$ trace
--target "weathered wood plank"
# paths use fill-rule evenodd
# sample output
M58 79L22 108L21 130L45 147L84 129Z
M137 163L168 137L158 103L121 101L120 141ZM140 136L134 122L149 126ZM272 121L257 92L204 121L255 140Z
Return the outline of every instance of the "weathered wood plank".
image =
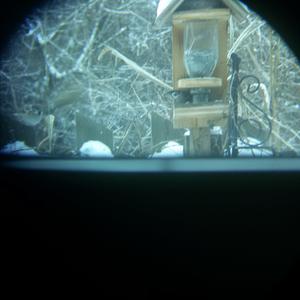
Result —
M209 126L204 128L195 128L191 129L191 141L189 157L197 157L210 156L211 152L211 141L210 130Z
M208 77L204 78L189 78L179 79L178 82L178 89L182 89L201 88L215 88L222 87L222 79L220 78L211 77Z
M221 121L228 116L228 105L211 105L209 106L202 106L194 107L196 106L188 107L180 107L174 108L173 124L174 128L200 128L209 127L210 124Z
M219 20L223 20L227 21L229 19L230 15L230 11L229 9L225 9L219 8L221 9L208 9L194 10L178 12L173 15L173 24L197 20L211 20L215 19Z
M172 52L173 80L173 86L175 90L178 90L178 80L185 78L188 78L188 76L185 69L184 62L184 46L183 48L184 40L183 41L184 33L184 24L177 24L173 26L172 48Z

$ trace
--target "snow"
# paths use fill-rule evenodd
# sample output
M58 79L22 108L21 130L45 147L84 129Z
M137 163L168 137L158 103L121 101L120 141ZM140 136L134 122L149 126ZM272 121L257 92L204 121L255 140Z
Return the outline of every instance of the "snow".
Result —
M189 129L186 129L185 133L184 134L185 137L187 137L191 135L191 133Z
M248 147L248 145L247 144L254 146L261 144L261 141L251 137L246 137L245 139L244 137L242 141L242 139L238 139L238 147ZM242 142L245 141L246 143Z
M160 0L157 7L156 16L156 23L162 25L170 22L172 11L173 13L176 9L184 0Z
M171 2L175 2L172 0L160 0L159 4L157 8L157 16L158 16L169 6Z
M152 158L159 158L178 157L183 157L183 146L174 141L170 141L162 148L161 152L155 152L152 156Z
M100 157L111 158L114 156L113 155L110 148L106 145L103 143L99 141L95 141L91 140L92 141L85 142L81 147L79 151L80 151L80 156L83 157Z
M210 131L211 135L221 135L223 134L222 127L220 126L214 126Z
M25 144L24 142L20 141L15 141L17 142L10 143L6 145L1 149L0 150L0 154L8 154L24 156L37 156L38 154L37 152Z
M183 157L184 153L183 146L174 141L170 141L162 148L161 152L156 152L151 156L149 157L156 158L174 158ZM238 156L241 157L269 157L273 156L273 152L263 147L259 148L251 148L240 139L238 141L238 147L247 147L247 149L239 149L239 153ZM259 140L249 137L244 140L250 145L255 146L261 143ZM214 127L214 133L217 134L221 132L220 128L216 127L215 129ZM186 134L190 133L187 130Z
M272 151L262 147L263 148L249 148L249 146L250 145L254 145L253 146L261 144L261 141L258 140L254 138L248 137L247 138L243 140L247 143L250 144L248 145L246 144L241 140L239 138L238 143L238 147L246 147L249 149L239 149L238 152L238 156L241 157L269 157L273 156L273 155Z

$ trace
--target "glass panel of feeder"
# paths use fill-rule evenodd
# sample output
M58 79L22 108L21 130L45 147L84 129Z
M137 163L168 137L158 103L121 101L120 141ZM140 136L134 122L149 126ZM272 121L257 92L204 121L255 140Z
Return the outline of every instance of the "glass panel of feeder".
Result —
M211 76L216 66L218 59L219 44L218 41L218 21L194 21L192 22L187 22L185 26L184 35L184 61L186 70L189 77L207 77Z

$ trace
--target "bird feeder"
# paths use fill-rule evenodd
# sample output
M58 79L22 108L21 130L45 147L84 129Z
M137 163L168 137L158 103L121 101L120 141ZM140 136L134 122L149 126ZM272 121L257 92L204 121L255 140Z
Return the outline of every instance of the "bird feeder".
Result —
M230 15L229 9L217 8L219 9L208 9L174 12L172 21L173 25L173 87L175 91L182 92L188 92L189 100L185 103L176 103L174 108L173 121L174 128L208 128L211 124L216 123L224 118L228 113L228 104L224 102L227 84L227 58L228 22Z

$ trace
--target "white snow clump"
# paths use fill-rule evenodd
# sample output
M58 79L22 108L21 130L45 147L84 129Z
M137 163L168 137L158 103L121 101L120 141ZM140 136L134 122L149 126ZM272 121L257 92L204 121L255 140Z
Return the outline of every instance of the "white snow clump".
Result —
M262 142L254 138L248 137L245 139L243 140L248 144L246 144L240 139L238 139L238 147L249 147L248 149L239 149L238 152L238 156L241 157L268 157L273 156L273 155L272 151L262 147L263 148L251 148L250 149L249 145L256 146L254 145L258 145Z
M178 157L183 157L183 146L174 141L170 141L162 148L161 152L156 152L150 157L155 158L159 158Z
M111 158L114 156L113 155L109 147L103 143L99 141L95 141L91 140L89 141L84 143L81 147L79 151L81 157L94 157Z

